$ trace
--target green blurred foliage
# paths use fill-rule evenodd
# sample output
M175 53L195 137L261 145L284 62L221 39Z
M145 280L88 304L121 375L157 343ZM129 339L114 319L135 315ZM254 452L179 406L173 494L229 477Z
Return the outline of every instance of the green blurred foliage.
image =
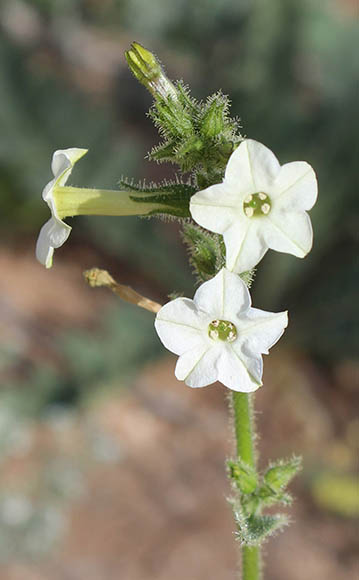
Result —
M32 417L41 416L53 405L59 405L67 407L84 404L93 395L93 391L112 388L116 378L121 377L121 383L117 384L117 388L129 381L141 368L144 364L158 356L161 350L159 341L153 334L153 318L151 314L131 306L122 306L119 308L113 307L104 312L100 328L94 333L84 330L60 333L56 341L58 351L64 363L56 367L52 364L33 364L26 374L26 391L22 388L24 380L4 382L2 386L1 400L5 406L22 416Z
M357 477L353 475L340 473L322 473L313 481L311 490L313 497L318 505L323 509L336 513L344 517L352 517L354 518L359 516L359 497Z

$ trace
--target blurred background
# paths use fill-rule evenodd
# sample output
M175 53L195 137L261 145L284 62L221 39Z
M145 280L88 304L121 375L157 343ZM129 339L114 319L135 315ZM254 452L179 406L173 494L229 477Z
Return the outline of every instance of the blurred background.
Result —
M183 78L199 100L221 88L233 99L232 115L241 116L244 134L265 143L285 162L304 159L314 166L318 175L320 198L311 214L315 233L314 249L305 261L270 251L260 265L253 288L254 306L270 310L290 310L290 324L285 336L265 361L264 386L256 396L261 462L294 452L304 455L304 470L292 487L297 498L291 512L295 524L266 545L266 580L354 580L357 576L354 517L358 514L358 492L355 476L355 445L359 432L354 403L358 382L357 269L354 241L358 231L358 207L354 176L357 171L357 47L357 6L355 0L216 0L151 0L2 0L0 7L0 471L0 575L3 580L126 580L234 579L237 562L224 461L232 451L225 389L218 385L193 391L174 379L175 358L164 351L153 329L153 315L120 302L106 290L87 288L81 271L94 266L108 269L118 280L163 303L173 290L192 297L194 282L176 224L136 218L75 218L69 243L56 252L53 270L47 271L34 260L35 237L50 213L39 195L50 178L50 158L55 149L77 146L89 148L89 154L76 166L71 184L114 188L120 176L158 180L173 175L173 167L148 163L144 155L159 139L146 114L152 99L128 72L123 53L134 39L156 53L173 79Z

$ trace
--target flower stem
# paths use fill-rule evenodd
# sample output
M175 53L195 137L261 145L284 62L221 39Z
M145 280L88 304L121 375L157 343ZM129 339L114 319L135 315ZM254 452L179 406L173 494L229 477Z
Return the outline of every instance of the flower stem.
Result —
M233 403L234 423L237 452L239 458L250 466L255 468L256 466L255 454L253 436L254 437L252 404L248 394L239 392L233 392Z
M260 578L260 548L257 546L242 546L242 574L243 580L256 580Z
M256 468L256 458L254 442L255 438L253 415L251 396L245 393L237 392L233 392L232 404L233 408L234 427L238 459L247 464L251 467ZM260 548L256 546L251 546L243 545L241 549L242 551L242 580L260 580L261 575L260 568Z

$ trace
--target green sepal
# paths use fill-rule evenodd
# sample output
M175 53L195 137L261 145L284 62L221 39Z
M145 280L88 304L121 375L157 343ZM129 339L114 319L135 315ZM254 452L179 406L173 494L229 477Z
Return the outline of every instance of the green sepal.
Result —
M193 130L192 118L186 109L181 106L181 103L170 100L166 100L158 99L150 110L149 115L154 122L160 133L170 139L176 138L178 139L186 135L190 135Z
M183 140L180 145L176 149L175 154L177 163L179 163L181 167L182 171L186 172L191 170L196 163L201 163L203 156L204 143L199 136L194 134Z
M252 269L244 272L240 274L239 273L240 278L244 281L248 289L249 288L250 288L252 284L255 277L256 269L254 268Z
M166 180L158 184L152 182L148 184L141 182L136 183L127 179L121 179L119 182L120 188L130 192L137 192L143 194L142 199L147 197L153 199L151 196L162 194L175 197L181 196L186 199L189 199L198 190L189 182L183 183L178 179L175 181L168 181Z
M158 209L153 210L148 216L162 214L185 218L190 217L189 206L190 199L196 190L190 183L173 182L171 183L165 182L161 184L149 184L141 183L135 184L126 180L120 180L120 187L134 194L129 197L133 202L158 204Z
M223 131L224 127L223 118L223 114L224 104L218 104L214 101L213 101L203 117L201 127L202 131L200 131L208 137L212 138L216 136Z
M214 277L219 270L224 266L224 257L221 236L207 232L201 228L192 224L185 224L182 233L182 238L187 246L190 257L190 262L194 269L200 281L205 281Z
M229 105L230 105L228 97L219 92L209 97L202 109L201 120L200 118L201 133L211 139L221 135L230 129L228 134L229 140L233 135L233 123L229 116Z
M158 161L167 161L178 164L183 172L194 171L196 176L201 175L198 180L198 184L202 183L206 187L223 179L224 170L229 157L242 138L239 132L240 125L237 120L229 118L229 98L220 93L210 96L205 103L198 102L190 96L188 89L180 83L175 83L178 100L157 98L152 107L149 114L159 131L165 138L164 142L150 151L149 158Z
M190 95L190 91L189 86L184 84L183 81L176 81L175 86L179 97L179 101L192 117L196 117L200 109L200 103L194 98Z
M227 95L224 95L220 90L207 98L206 102L202 104L199 122L201 129L201 133L205 136L211 139L220 138L221 142L228 142L233 141L237 142L240 137L240 124L238 120L231 118L229 114L230 110L230 101Z
M229 471L230 477L242 494L252 494L256 489L258 484L258 480L256 472L254 468L243 462L239 460L234 461L229 460L227 464Z
M166 141L152 148L152 149L148 155L148 158L159 163L164 162L170 162L175 163L175 157L176 141L172 140L173 141Z
M282 490L286 487L296 474L302 467L302 461L301 457L294 457L288 460L281 460L276 463L270 465L264 475L264 483L269 486L269 488L275 492L278 492Z

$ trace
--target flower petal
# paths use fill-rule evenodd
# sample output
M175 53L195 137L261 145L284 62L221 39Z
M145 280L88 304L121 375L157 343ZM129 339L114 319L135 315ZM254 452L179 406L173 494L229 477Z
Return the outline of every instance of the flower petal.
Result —
M306 212L287 212L275 211L274 208L266 218L265 226L262 231L263 237L269 248L278 251L292 254L302 259L312 249L313 234L310 217Z
M282 166L278 175L274 183L270 194L276 205L283 209L291 211L299 211L310 210L316 202L318 190L317 181L315 173L311 166L305 162L292 162Z
M251 357L259 353L268 354L268 350L279 340L288 324L288 316L287 311L277 313L273 313L254 308L250 308L241 319L241 325L238 329L238 338L233 344L237 352L239 348L247 356Z
M52 158L51 168L57 184L61 185L65 184L70 174L73 167L78 160L85 155L88 151L87 149L79 148L67 148L69 149L55 151ZM66 172L65 176L62 175ZM70 169L70 171L66 171Z
M66 241L70 234L72 228L63 222L59 221L54 218L50 218L41 229L38 238L36 246L36 256L39 261L49 269L52 265L52 260L54 249L59 247Z
M247 287L240 277L224 268L214 277L201 285L196 292L193 300L197 307L208 313L211 319L231 320L242 312L244 312L250 307L251 301L250 295Z
M156 330L161 341L167 349L176 354L181 355L189 349L195 348L199 344L209 341L207 330L210 321L208 315L197 308L193 300L185 298L178 298L163 306L156 316L155 325Z
M238 274L249 270L256 266L266 253L268 247L263 238L260 227L266 219L265 217L258 218L246 218L245 222L239 226L235 223L223 234L226 247L226 267L231 271L238 273Z
M280 170L280 164L272 151L259 142L249 139L243 141L231 156L228 162L225 173L225 182L236 188L237 191L242 193L267 192Z
M43 199L47 202L52 213L56 216L57 214L53 198L53 188L58 185L62 186L65 185L72 171L74 164L87 153L88 149L72 148L64 150L58 150L54 152L52 159L51 167L54 177L44 188L42 194Z
M65 150L58 150L54 152L51 166L54 177L45 187L42 193L42 197L47 203L50 209L52 216L48 222L43 226L38 237L36 248L36 256L39 261L49 269L52 265L54 249L60 247L67 239L71 231L71 227L69 226L58 217L56 206L53 195L53 190L55 186L65 184L72 170L73 166L81 157L87 153L87 149L74 148L70 148Z
M180 356L177 362L175 373L176 379L183 380L189 387L203 387L213 383L217 380L219 370L218 366L221 355L223 349L223 345L218 343L212 345L203 343L194 348L189 350Z
M234 221L238 219L238 208L242 208L242 202L239 202L237 194L234 194L232 189L224 183L213 185L204 190L197 193L192 196L190 202L190 211L193 219L200 225L205 228L217 233L223 233Z
M233 349L233 345L226 345L226 348L223 349L219 363L219 369L218 380L230 389L241 392L253 392L262 384L261 381L261 363L259 363L260 368L257 371L257 376L260 375L259 380L254 376L251 373L248 369L245 357L239 355L237 350ZM256 357L257 365L259 358L261 361L261 357Z

